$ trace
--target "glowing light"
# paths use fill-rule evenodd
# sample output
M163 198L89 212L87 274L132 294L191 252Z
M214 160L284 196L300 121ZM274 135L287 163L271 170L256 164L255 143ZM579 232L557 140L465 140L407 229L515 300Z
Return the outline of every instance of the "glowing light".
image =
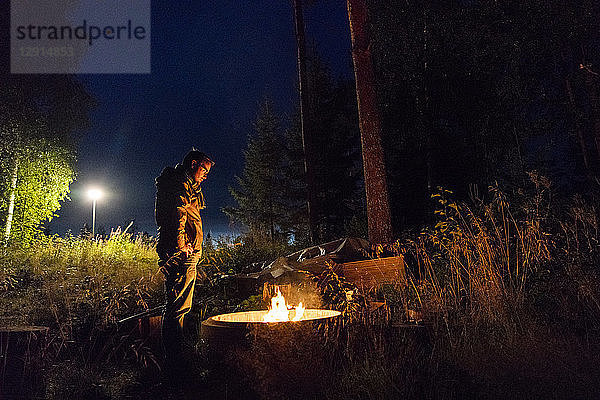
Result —
M96 206L97 200L103 197L103 193L100 189L96 188L92 188L87 191L87 196L93 201L92 214L92 238L95 238L96 214Z
M94 188L87 190L87 196L92 200L97 200L103 197L103 193L100 189Z
M272 322L297 321L301 321L305 309L301 301L295 309L294 317L290 320L290 311L294 308L286 303L285 299L277 286L277 292L275 296L271 299L271 306L270 306L267 314L265 314L263 318L264 322Z
M304 312L305 308L302 303L303 302L299 302L299 303L295 310L295 315L292 321L298 321L302 319Z

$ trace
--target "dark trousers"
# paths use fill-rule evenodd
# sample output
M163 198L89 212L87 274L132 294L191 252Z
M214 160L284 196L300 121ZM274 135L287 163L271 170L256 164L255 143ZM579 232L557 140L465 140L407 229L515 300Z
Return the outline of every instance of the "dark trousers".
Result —
M183 352L183 339L184 317L191 309L197 273L197 265L201 257L201 252L197 252L187 257L183 253L177 254L170 258L163 266L166 278L165 283L165 292L166 304L162 324L162 337L165 356L167 363L165 367L169 368L169 362L180 363Z

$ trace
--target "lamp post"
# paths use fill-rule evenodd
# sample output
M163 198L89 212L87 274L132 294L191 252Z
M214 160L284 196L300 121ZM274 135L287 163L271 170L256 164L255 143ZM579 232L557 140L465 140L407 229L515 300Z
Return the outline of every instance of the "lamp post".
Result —
M96 208L96 204L97 200L101 198L103 194L102 191L96 188L95 188L88 190L87 194L90 199L92 199L93 203L92 218L93 216L92 223L92 238L96 237L95 236L95 230Z

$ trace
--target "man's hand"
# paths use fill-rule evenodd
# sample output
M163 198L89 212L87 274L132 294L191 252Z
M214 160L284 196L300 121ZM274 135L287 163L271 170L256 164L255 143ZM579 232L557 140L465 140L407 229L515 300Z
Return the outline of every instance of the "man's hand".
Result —
M190 243L187 243L185 247L182 250L181 248L182 253L183 253L188 257L195 251Z

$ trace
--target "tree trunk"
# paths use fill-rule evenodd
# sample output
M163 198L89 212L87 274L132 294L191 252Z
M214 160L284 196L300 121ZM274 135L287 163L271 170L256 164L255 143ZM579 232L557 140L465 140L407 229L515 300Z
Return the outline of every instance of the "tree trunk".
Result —
M9 198L9 203L6 222L4 237L4 246L8 245L12 224L14 212L14 206L15 202L16 192L18 173L18 166L19 168L18 158L15 156L12 174L11 179L10 193Z
M269 210L270 210L269 219L269 227L270 239L272 245L274 242L275 227L274 226L274 214L273 205L274 204L270 203Z
M585 82L591 107L592 128L596 150L596 158L600 160L600 102L597 90L596 84L593 80L598 79L598 75L589 68L585 68Z
M431 121L429 93L428 68L427 54L428 50L428 38L427 9L424 5L423 14L423 19L424 23L423 28L423 61L422 92L423 104L420 105L419 112L421 120L421 124L426 140L425 159L426 157L426 180L428 195L431 195L433 188L433 167L432 144L432 131L430 121Z
M310 243L314 244L317 239L317 218L316 191L314 169L314 147L312 121L310 114L309 97L306 68L305 41L305 34L303 14L302 0L293 0L294 7L295 29L297 45L297 58L299 82L301 132L304 155L304 162L307 190L307 202Z
M570 110L572 115L573 115L577 137L580 148L585 169L588 177L592 176L591 167L589 159L588 151L582 126L581 121L577 114L577 109L573 92L571 84L568 78L565 78L565 86L569 100Z
M369 239L371 243L390 243L392 239L391 215L389 204L386 173L380 119L377 108L375 86L375 79L370 47L371 43L368 30L367 9L365 0L347 0L347 4L352 42L352 53L354 65L359 119L364 169L366 195Z

